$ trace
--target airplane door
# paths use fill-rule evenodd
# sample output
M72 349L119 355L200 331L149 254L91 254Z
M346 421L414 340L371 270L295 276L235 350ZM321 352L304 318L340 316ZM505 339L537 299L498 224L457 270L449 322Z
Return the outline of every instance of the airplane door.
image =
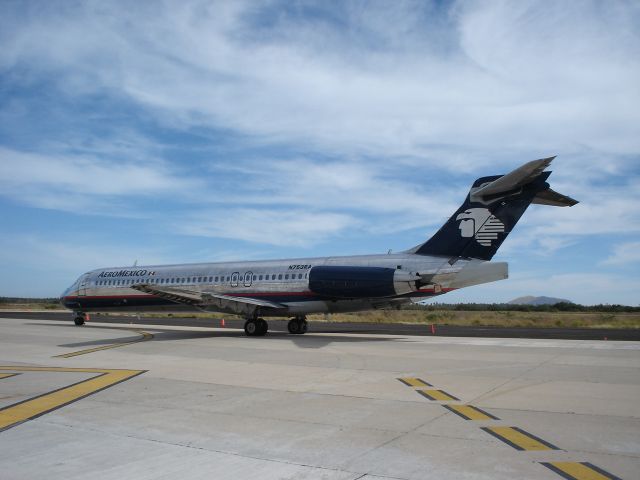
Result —
M85 274L80 281L78 289L78 295L81 296L86 296L86 291L89 280L88 281L89 275Z
M231 276L231 285L232 287L236 287L238 286L239 278L239 272L233 272Z
M244 286L246 287L250 287L252 284L252 279L253 273L250 271L249 271L245 273L244 278Z

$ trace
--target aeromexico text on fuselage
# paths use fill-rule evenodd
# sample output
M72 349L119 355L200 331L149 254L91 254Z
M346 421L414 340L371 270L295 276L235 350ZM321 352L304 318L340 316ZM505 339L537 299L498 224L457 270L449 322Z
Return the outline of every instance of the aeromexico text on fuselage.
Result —
M155 275L155 271L141 270L122 270L118 271L105 271L101 272L98 276L100 278L104 278L109 277L107 278L118 277L144 277L148 275Z

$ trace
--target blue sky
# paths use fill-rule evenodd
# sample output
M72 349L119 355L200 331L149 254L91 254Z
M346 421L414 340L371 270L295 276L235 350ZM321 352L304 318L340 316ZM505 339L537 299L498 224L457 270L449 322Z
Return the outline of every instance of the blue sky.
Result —
M640 5L636 2L417 2L191 1L141 2L5 1L0 3L0 278L0 296L56 296L82 272L102 266L293 257L397 251L421 243L457 208L475 177L504 173L529 160L558 154L550 181L555 189L582 201L574 208L531 207L495 257L511 264L510 280L449 293L442 301L505 301L520 295L552 295L583 303L640 304Z

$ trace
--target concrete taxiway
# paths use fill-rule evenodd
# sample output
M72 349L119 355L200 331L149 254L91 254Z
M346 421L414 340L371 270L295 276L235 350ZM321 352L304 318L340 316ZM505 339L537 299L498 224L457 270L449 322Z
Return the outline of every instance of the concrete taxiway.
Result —
M0 475L2 479L107 479L124 478L149 479L251 478L270 479L515 479L636 479L640 470L640 342L429 337L424 336L314 333L298 336L276 333L248 339L241 330L141 325L90 324L81 328L66 322L0 318Z

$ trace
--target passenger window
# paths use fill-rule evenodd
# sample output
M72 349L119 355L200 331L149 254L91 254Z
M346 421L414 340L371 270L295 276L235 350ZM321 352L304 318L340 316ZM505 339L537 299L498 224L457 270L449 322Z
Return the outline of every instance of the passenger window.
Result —
M218 276L216 276L214 280L215 283L219 282L218 281Z
M259 280L262 281L263 279L263 275L259 275Z
M282 276L283 278L282 274L279 274L278 276L278 280L282 280Z
M256 281L257 279L257 275L253 275L253 281Z
M303 275L301 273L299 274L298 275L298 279L302 279Z
M288 280L289 279L289 275L287 274L285 274L285 280Z
M276 279L276 275L274 273L272 276L272 280L275 280Z

